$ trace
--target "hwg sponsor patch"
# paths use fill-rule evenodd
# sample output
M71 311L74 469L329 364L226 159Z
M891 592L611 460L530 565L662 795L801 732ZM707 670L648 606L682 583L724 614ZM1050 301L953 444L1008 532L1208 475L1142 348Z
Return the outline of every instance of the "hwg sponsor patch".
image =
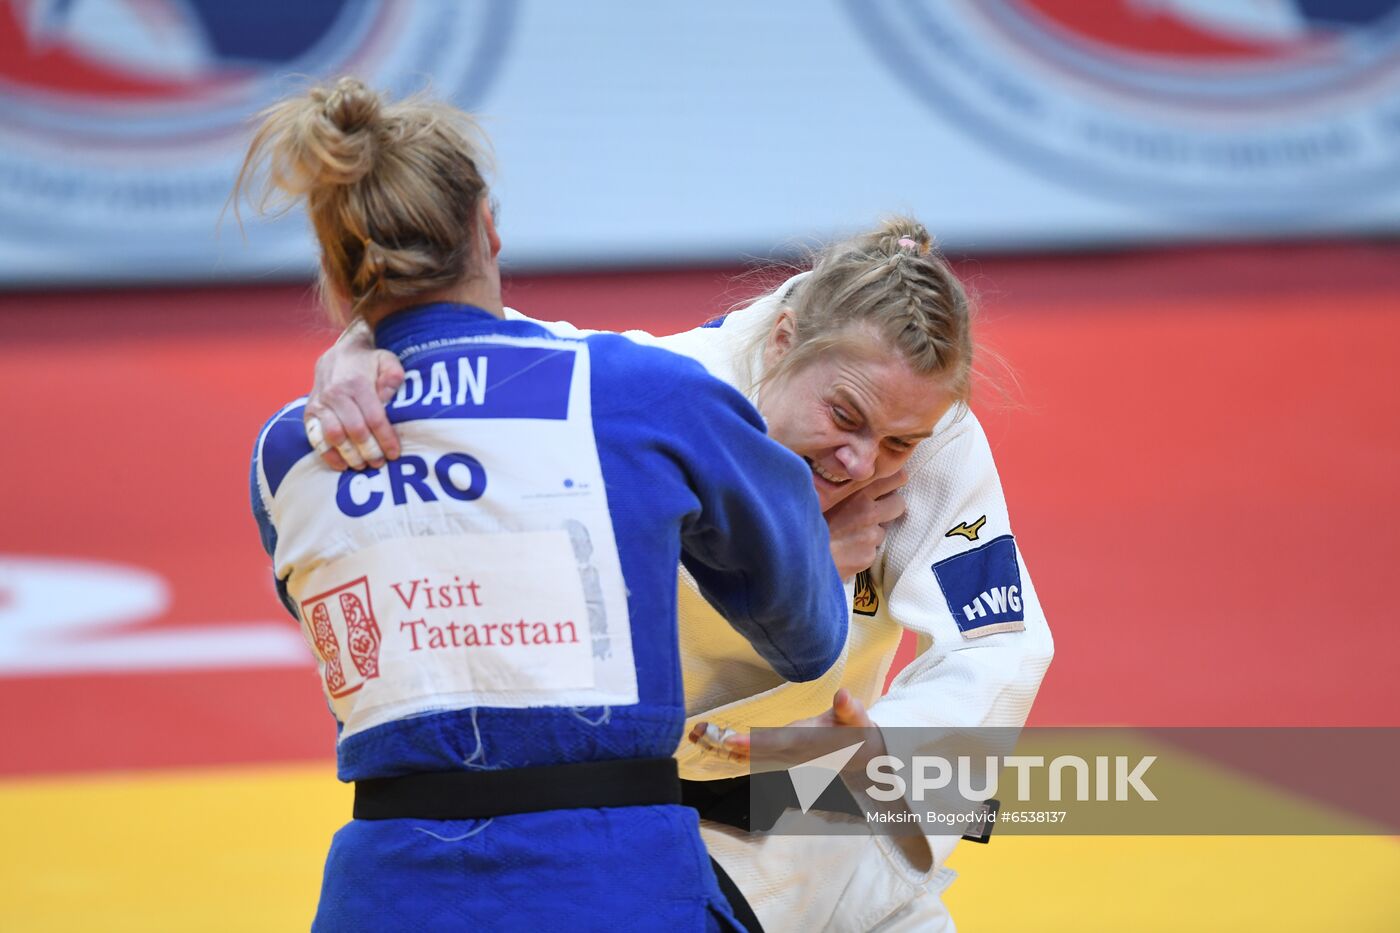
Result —
M972 638L996 633L1024 630L1023 592L1014 536L1004 535L981 546L935 563L931 566L959 629L965 637Z

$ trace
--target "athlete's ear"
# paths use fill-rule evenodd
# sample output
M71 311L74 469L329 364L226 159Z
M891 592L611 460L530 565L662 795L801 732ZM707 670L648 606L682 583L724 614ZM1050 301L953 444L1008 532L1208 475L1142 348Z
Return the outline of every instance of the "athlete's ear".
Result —
M490 258L495 259L501 250L501 241L493 219L495 211L490 198L483 196L480 200L480 219L481 227L488 245Z
M789 353L795 344L795 321L792 310L783 307L776 319L765 343L764 352L765 366L770 368Z

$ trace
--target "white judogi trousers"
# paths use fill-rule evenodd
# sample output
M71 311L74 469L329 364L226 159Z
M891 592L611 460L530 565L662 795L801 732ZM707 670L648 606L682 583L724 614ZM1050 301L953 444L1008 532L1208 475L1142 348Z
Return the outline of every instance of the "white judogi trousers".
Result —
M946 866L920 871L901 850L901 843L920 844L917 839L864 835L783 835L781 819L770 835L755 835L711 821L701 821L702 836L711 854L740 885L766 933L866 933L873 930L882 933L953 933L955 928L940 896L957 874ZM821 814L825 818L840 823L848 818L838 814ZM809 821L816 815L815 811L802 819ZM942 839L934 838L935 850ZM948 848L956 840L946 839Z

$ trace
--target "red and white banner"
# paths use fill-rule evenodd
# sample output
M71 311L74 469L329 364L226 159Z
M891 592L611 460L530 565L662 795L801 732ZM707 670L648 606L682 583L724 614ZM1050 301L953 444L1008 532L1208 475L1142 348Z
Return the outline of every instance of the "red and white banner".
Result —
M312 269L309 236L299 217L241 228L223 211L254 113L314 77L351 72L398 94L425 86L480 114L496 143L507 262L518 268L726 260L798 248L806 239L864 226L883 213L912 210L952 248L990 249L1397 230L1400 216L1400 0L843 0L661 5L634 0L605 4L518 4L503 0L427 0L228 4L213 0L15 0L0 11L0 283L305 276Z

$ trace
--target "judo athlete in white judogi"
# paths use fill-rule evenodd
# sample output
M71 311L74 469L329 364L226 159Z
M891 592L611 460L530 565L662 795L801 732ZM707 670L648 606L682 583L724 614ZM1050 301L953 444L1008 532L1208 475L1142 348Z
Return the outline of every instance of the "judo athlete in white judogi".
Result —
M971 411L950 410L906 460L905 513L892 522L875 562L851 584L853 605L849 645L841 661L823 678L805 684L779 683L693 588L682 589L681 632L690 728L704 722L723 730L786 724L826 713L839 687L869 707L869 717L878 727L1018 727L1023 725L1053 653L1053 642L1029 574L1016 547L1001 486L985 434ZM888 836L753 835L705 820L701 829L711 853L737 883L767 931L952 930L939 894L955 876L943 865L959 837L930 835L931 863L917 864L901 840ZM780 304L779 292L727 317L719 328L702 328L660 341L663 345L701 360L712 373L750 393L763 374L761 354L744 353L770 326ZM678 750L682 776L691 780L723 779L745 774L748 765L708 751L702 743L686 742ZM905 630L917 637L917 655L880 697L894 654ZM1011 594L998 608L967 589L965 581L984 577Z
M861 558L844 552L852 608L850 639L842 658L823 678L799 685L778 679L682 574L680 624L689 728L707 723L718 735L830 716L834 693L844 687L877 727L1022 727L1053 654L1052 637L1015 538L986 435L965 402L971 353L965 297L920 224L896 219L879 230L827 250L810 273L795 276L774 292L701 328L663 338L632 331L626 336L689 356L755 401L773 436L806 459L832 528L834 552L841 553L848 532L861 533L860 514L886 524L887 537ZM745 896L767 931L952 930L939 894L955 876L944 864L959 838L935 835L902 840L883 836L760 835L702 819L705 843ZM747 762L688 739L676 750L683 778L710 782L747 774ZM323 357L321 375L367 369L354 340ZM889 496L863 503L860 497L903 468L903 515L888 508ZM917 637L917 655L880 696L898 644L905 631ZM358 408L339 405L349 421L375 407L372 400ZM549 324L554 333L580 333L566 324Z

